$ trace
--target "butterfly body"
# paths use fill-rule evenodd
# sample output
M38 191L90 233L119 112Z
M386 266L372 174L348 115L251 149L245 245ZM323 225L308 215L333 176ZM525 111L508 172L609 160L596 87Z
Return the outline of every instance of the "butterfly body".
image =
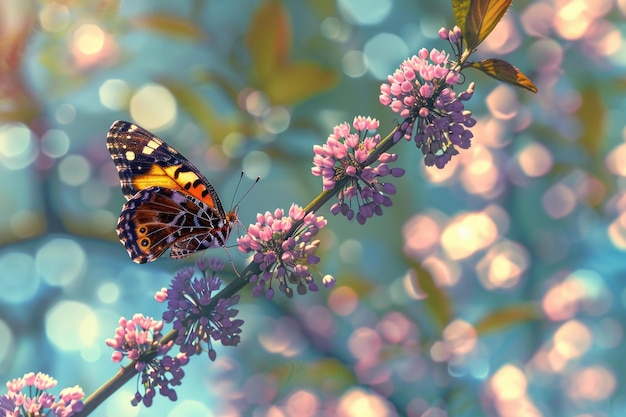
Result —
M173 148L150 132L130 122L115 121L107 134L107 147L118 170L123 194L128 200L124 206L117 225L118 236L134 262L143 263L155 260L169 248L171 258L180 258L211 247L224 246L237 220L237 214L233 211L225 212L214 188L195 166Z

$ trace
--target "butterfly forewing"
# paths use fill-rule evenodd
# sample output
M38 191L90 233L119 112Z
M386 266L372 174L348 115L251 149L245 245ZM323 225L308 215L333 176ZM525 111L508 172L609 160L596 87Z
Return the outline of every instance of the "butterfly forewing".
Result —
M224 246L237 219L235 212L225 213L215 190L204 176L183 156L156 136L135 124L117 120L112 125L107 138L107 145L119 174L123 193L127 199L118 222L118 235L133 261L139 263L150 262L160 256L171 247L170 257L182 258L200 250L216 246Z
M186 192L203 201L210 206L215 207L221 214L225 215L223 208L215 190L203 174L189 161L177 151L155 135L135 124L123 121L116 121L112 125L107 136L107 146L117 168L121 183L122 191L127 199L131 199L137 192L148 187L157 186Z

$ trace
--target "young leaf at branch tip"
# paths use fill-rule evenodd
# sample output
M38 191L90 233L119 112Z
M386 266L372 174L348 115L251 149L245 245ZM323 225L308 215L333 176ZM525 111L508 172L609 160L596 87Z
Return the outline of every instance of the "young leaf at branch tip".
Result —
M466 44L468 51L474 51L478 46L493 30L497 24L502 18L512 3L512 0L453 0L453 10L457 24L461 28Z
M523 88L536 94L538 90L534 83L516 67L504 60L493 58L471 63L471 66L496 79L518 87Z

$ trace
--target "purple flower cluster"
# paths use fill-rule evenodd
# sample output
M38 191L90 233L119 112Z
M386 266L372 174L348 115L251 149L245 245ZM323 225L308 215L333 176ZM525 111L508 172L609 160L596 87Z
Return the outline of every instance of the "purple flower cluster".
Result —
M145 390L143 394L137 391L131 403L137 406L141 401L147 407L151 406L158 387L159 393L173 401L177 400L177 394L172 387L180 385L185 372L181 368L189 362L186 354L182 353L172 357L168 354L173 345L173 341L165 344L159 343L162 337L163 322L154 320L150 317L145 317L141 314L135 314L130 321L123 317L118 321L120 325L116 330L115 338L106 340L106 344L115 350L111 357L114 362L120 362L125 358L136 361L134 366L140 375L141 385Z
M276 209L273 213L257 214L257 223L249 226L247 234L238 239L238 247L241 252L247 253L254 252L252 261L257 264L260 272L251 276L250 282L254 284L253 295L258 296L265 292L266 299L271 299L275 293L271 283L275 278L278 282L278 289L291 299L294 290L288 284L295 284L298 294L305 294L307 290L317 291L319 286L314 282L310 267L316 264L321 260L315 254L320 242L312 239L327 222L322 216L317 216L312 212L307 213L299 206L293 203L286 217L283 209ZM323 278L323 282L326 287L332 287L334 283L334 277L328 275Z
M449 61L449 55L436 49L428 50L424 48L415 55L401 64L393 74L388 76L388 83L383 83L380 88L381 93L379 99L382 104L389 107L404 118L414 120L415 127L411 127L407 139L413 137L417 145L423 152L425 165L441 168L450 160L452 156L458 154L456 147L466 149L470 147L473 134L469 129L477 123L469 110L465 110L463 102L471 98L474 91L474 82L465 91L457 95L453 90L453 85L461 83L462 79L455 62ZM450 31L440 30L440 37L448 40L455 45L460 42L461 34L459 28Z
M228 298L221 298L211 305L214 300L213 293L221 288L221 281L215 274L225 266L221 260L211 260L209 261L199 261L196 265L202 274L199 278L194 276L196 270L192 267L185 268L177 272L169 288L164 288L158 292L155 297L158 301L163 302L167 301L167 309L163 314L163 320L168 323L173 323L173 328L178 332L175 343L180 346L180 351L189 356L201 353L205 347L211 360L215 360L216 354L211 340L219 341L225 346L236 346L240 341L242 320L233 318L239 313L232 306L238 303L240 296L236 295Z
M83 408L82 400L84 396L82 389L78 386L66 388L61 391L58 398L45 391L56 386L57 381L46 374L29 372L22 377L7 382L8 393L0 397L0 415L8 417L35 416L53 415L59 417L68 417L80 412Z
M396 188L391 182L384 183L379 180L388 175L399 177L403 175L405 171L401 168L389 168L388 164L397 160L397 154L381 153L375 161L369 161L370 156L382 139L379 134L373 134L379 125L378 120L368 117L356 116L352 125L358 133L350 133L351 128L347 122L335 127L324 145L315 145L312 172L315 176L322 176L323 190L331 190L335 187L337 182L347 178L347 183L337 192L339 201L331 207L331 213L335 215L341 213L350 220L354 217L351 200L355 198L358 209L356 217L359 224L364 224L366 220L374 215L382 215L382 206L392 206L390 195L395 194Z

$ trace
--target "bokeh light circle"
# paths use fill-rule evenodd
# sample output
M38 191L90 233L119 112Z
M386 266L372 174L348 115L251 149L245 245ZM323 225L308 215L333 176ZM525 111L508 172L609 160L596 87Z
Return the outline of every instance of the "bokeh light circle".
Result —
M112 282L104 282L98 287L96 294L97 298L103 303L108 304L114 303L118 301L120 293L120 289L118 285Z
M105 108L112 110L120 110L125 109L129 102L131 95L131 90L129 85L125 81L117 79L108 79L100 87L98 91L100 101Z
M65 156L69 150L70 144L70 138L64 131L57 129L49 129L41 138L41 151L51 158L59 158Z
M30 300L36 293L39 287L40 280L35 268L35 261L31 255L19 252L8 252L0 257L0 271L3 271L0 275L0 288L3 288L0 292L0 301L9 304L18 304Z
M374 25L380 23L390 12L393 4L391 0L338 0L338 8L343 18L353 24L362 25Z
M4 368L3 364L10 358L15 347L14 344L14 337L10 327L0 318L0 339L3 343L0 343L0 369Z
M37 273L41 276L46 283L53 286L64 286L69 284L80 278L86 269L86 255L83 249L79 244L72 240L64 238L56 238L49 241L39 249L35 257Z
M82 53L86 55L93 55L101 51L104 45L105 39L105 35L102 29L98 26L94 24L84 24L75 29L73 40L75 48Z
M394 68L399 66L398 63L404 61L409 54L409 50L404 40L395 34L386 33L382 33L375 36L368 41L364 48L364 54L365 58L369 64L369 70L372 75L378 79L385 81L389 73L393 72Z
M149 130L161 129L169 126L174 123L177 115L177 106L175 98L168 89L158 84L150 83L145 85L135 92L130 101L130 113L133 119L141 126Z
M343 57L341 62L342 66L343 72L350 77L355 78L363 76L367 72L368 68L368 62L363 52L355 50L347 52Z
M68 7L60 2L50 2L41 5L38 15L40 24L43 29L49 32L60 32L66 29L69 25L71 21L71 14Z
M77 186L81 185L87 181L91 174L91 166L88 160L84 157L80 155L68 155L58 164L58 171L61 181L66 184L72 186Z
M95 343L100 343L99 336L99 332L98 319L90 307L86 304L74 301L61 301L52 307L47 313L45 323L45 329L48 339L61 350L67 351L74 350L79 350L89 346Z
M25 168L33 162L36 156L36 151L32 133L28 127L20 123L15 123L11 124L6 124L0 127L0 161L7 169L14 170L19 170Z
M250 172L255 176L266 177L270 171L271 167L271 160L268 155L264 152L260 151L252 151L245 156L242 162L242 166L245 172Z
M167 417L190 416L195 416L212 417L215 415L206 405L199 401L185 399L176 404L168 414Z

